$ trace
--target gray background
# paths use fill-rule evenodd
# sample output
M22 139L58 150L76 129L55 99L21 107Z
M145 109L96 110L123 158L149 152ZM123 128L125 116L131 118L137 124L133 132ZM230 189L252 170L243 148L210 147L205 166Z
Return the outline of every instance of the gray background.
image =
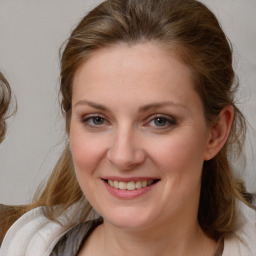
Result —
M30 201L38 184L47 177L53 168L63 146L63 141L65 137L63 121L59 108L58 99L59 62L58 49L68 36L74 26L85 13L101 1L89 0L0 0L0 70L5 74L11 85L18 102L18 111L15 117L9 120L7 138L0 147L0 202L7 204L23 204ZM212 9L219 19L226 33L234 45L234 65L240 79L241 87L238 93L239 106L245 114L251 125L249 129L246 147L247 165L244 169L241 160L233 163L237 174L244 177L249 191L256 193L256 161L255 156L256 144L256 39L256 0L203 0Z

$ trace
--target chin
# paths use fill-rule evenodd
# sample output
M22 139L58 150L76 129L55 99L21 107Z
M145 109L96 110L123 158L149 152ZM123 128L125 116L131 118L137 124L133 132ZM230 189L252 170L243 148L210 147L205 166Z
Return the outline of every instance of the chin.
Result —
M126 209L117 209L116 211L103 215L105 214L100 215L104 217L104 221L109 223L117 228L124 229L128 229L132 230L141 229L151 226L154 222L156 218L147 214L144 213L147 212L144 207L144 209L139 211Z

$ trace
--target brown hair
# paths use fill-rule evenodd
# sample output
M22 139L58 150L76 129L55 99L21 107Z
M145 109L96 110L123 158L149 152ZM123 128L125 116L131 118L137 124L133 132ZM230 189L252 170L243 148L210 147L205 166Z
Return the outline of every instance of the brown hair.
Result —
M15 108L10 112L9 110L11 104L12 94L10 86L8 82L2 73L0 71L0 144L4 140L6 132L6 119L16 112L17 108L17 104L15 104ZM18 216L17 213L18 213L14 208L10 206L3 207L2 208L0 204L0 245L5 233L8 228L15 220L20 214ZM6 218L6 216L8 216L11 215L14 217L12 221L5 222Z
M233 106L235 113L234 122L227 143L213 159L206 162L203 168L201 194L198 217L199 222L204 231L213 236L225 235L236 230L237 226L237 219L236 198L246 202L245 195L239 182L234 180L228 158L234 156L236 152L241 152L245 134L246 121L234 102L234 93L237 85L232 65L232 50L231 46L213 13L203 4L195 0L108 0L101 4L84 17L73 31L64 48L61 60L61 80L60 91L62 95L62 109L66 119L66 129L68 134L72 107L72 82L77 68L97 50L123 42L130 44L135 44L147 41L153 41L177 54L180 58L193 71L195 87L202 100L206 119L209 123L213 122L223 108L228 105ZM37 193L33 204L27 209L42 205L46 206L45 213L47 217L56 221L61 213L75 202L79 201L83 202L84 197L80 189L74 173L71 156L67 146L42 192ZM87 209L81 219L83 222L91 208L89 204L84 207Z
M8 111L11 101L11 97L12 95L10 86L8 82L2 73L0 71L0 143L3 141L6 133L6 119L12 114L8 115L7 116Z

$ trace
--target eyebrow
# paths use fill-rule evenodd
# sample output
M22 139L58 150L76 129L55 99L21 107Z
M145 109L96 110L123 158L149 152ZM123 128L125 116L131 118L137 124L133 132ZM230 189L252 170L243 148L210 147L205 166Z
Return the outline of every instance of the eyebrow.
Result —
M109 111L107 110L109 109L104 106L100 104L93 102L85 100L82 100L78 101L75 105L75 106L82 105L87 105L96 109L102 110L105 111Z
M177 103L176 103L172 101L164 101L166 102L154 103L148 104L139 108L139 112L145 112L150 110L159 108L167 106L176 106L181 107L186 109L188 108L184 105ZM86 100L81 100L76 103L75 102L75 106L82 105L87 105L96 109L104 111L110 111L108 108L103 105L93 102Z
M176 106L180 107L185 108L187 109L188 108L184 105L177 103L176 103L172 101L167 101L163 102L157 103L148 104L139 108L139 112L145 112L149 110L155 109L167 106Z

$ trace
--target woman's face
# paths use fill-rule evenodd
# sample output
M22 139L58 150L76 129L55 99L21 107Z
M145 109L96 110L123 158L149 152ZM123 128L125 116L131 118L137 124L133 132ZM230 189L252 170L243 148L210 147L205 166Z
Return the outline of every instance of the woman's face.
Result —
M210 136L210 131L205 121L202 103L193 86L190 70L173 54L152 43L145 43L131 46L123 44L99 50L87 61L82 64L75 74L73 85L72 112L70 131L70 145L78 181L84 194L93 206L104 218L105 222L120 228L143 228L155 225L180 222L187 223L188 218L196 221L200 190L202 166L207 154L207 148Z

